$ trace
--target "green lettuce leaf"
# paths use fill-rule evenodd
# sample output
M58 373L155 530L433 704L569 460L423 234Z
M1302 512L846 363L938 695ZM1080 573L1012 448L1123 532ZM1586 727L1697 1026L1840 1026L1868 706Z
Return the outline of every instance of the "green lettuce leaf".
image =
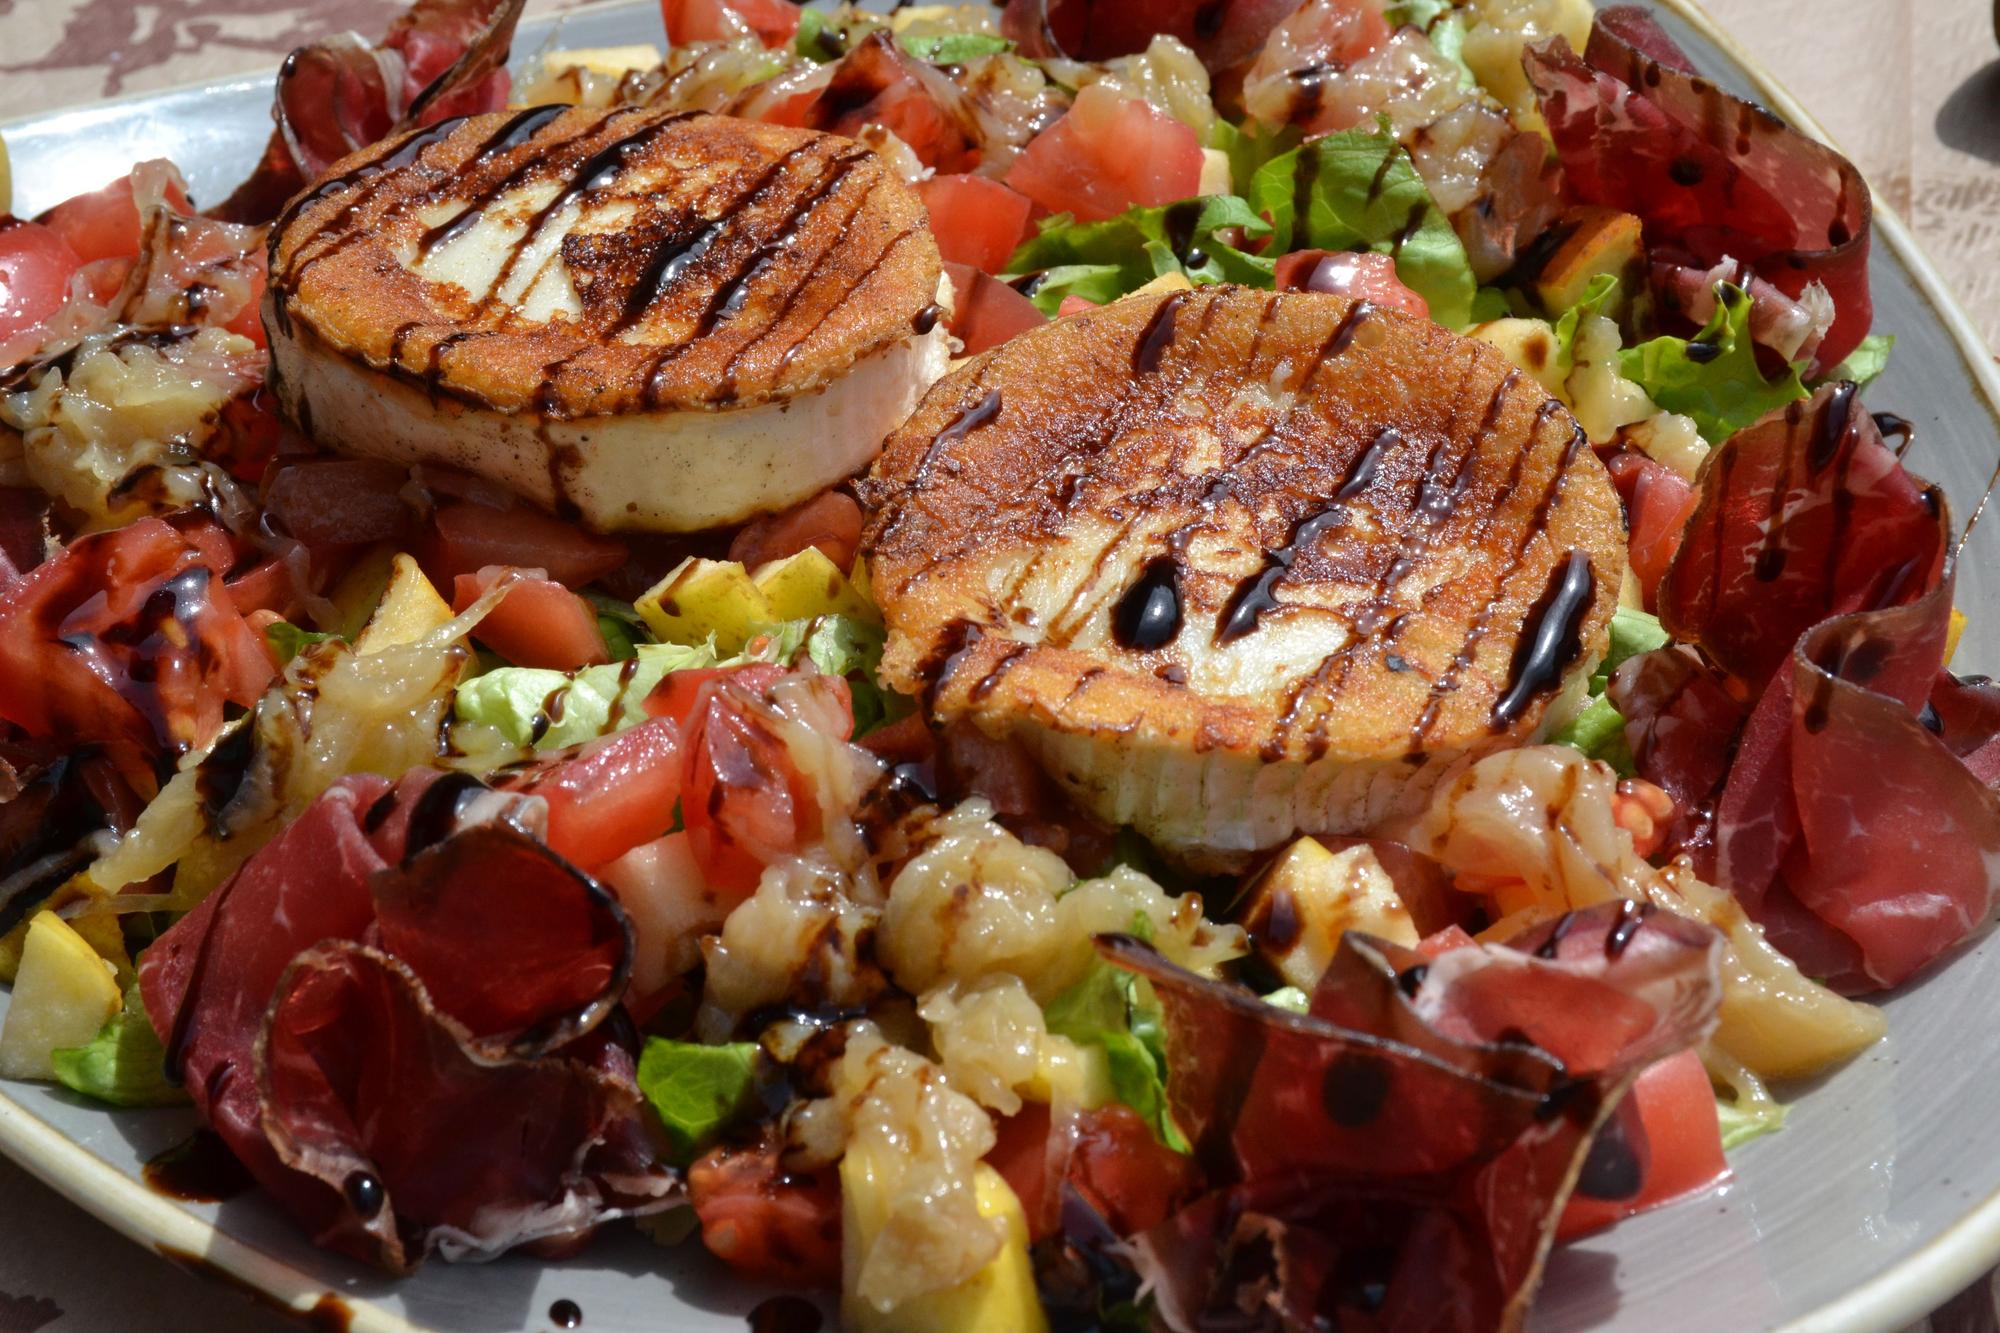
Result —
M1608 652L1592 679L1591 693L1601 693L1610 674L1630 658L1667 646L1672 639L1656 616L1639 609L1620 605L1615 610L1610 626Z
M264 632L267 642L277 657L281 666L288 664L306 646L340 637L332 633L311 631L294 624L281 620L268 625Z
M1165 1084L1167 1067L1162 1010L1146 985L1134 975L1099 960L1082 980L1049 1003L1044 1012L1048 1031L1086 1047L1095 1045L1104 1051L1113 1096L1144 1119L1162 1143L1177 1152L1187 1153L1191 1148L1170 1115ZM1151 935L1149 921L1140 933Z
M1874 334L1865 338L1846 359L1816 383L1851 381L1862 388L1879 376L1886 367L1895 339L1893 334Z
M1560 374L1566 378L1575 367L1575 336L1583 317L1600 313L1619 290L1619 280L1615 275L1601 274L1591 280L1582 299L1563 313L1557 321L1554 330L1557 347L1557 363Z
M911 712L912 700L884 688L879 682L879 666L886 639L884 627L846 615L827 615L805 622L793 622L804 626L797 649L779 654L776 660L795 663L802 654L824 673L847 677L852 698L856 739Z
M1783 1129L1787 1114L1785 1106L1768 1098L1760 1104L1747 1106L1726 1098L1717 1098L1717 1109L1723 1148L1728 1151L1761 1136Z
M654 642L656 638L631 604L593 590L586 590L582 595L591 603L596 613L599 630L604 637L612 660L618 662L634 658L638 644Z
M1218 229L1239 228L1247 239L1267 235L1271 228L1241 197L1218 195L1153 207L1135 207L1115 217L1096 222L1079 222L1066 212L1044 221L1038 234L1024 243L1007 262L1010 274L1044 273L1031 298L1037 308L1052 316L1066 295L1077 295L1100 304L1115 300L1160 276L1180 273L1196 284L1227 282L1269 288L1276 261L1249 254L1216 237Z
M55 1049L50 1055L57 1079L75 1092L119 1107L143 1107L187 1103L186 1091L166 1080L164 1051L147 1014L136 980L126 991L123 1009L112 1017L89 1043L79 1047Z
M1640 384L1659 407L1691 417L1705 440L1716 445L1769 412L1808 395L1795 364L1776 379L1766 380L1759 368L1749 328L1751 301L1741 288L1718 283L1716 313L1693 340L1664 335L1620 353L1621 374Z
M955 32L918 35L905 33L896 39L905 52L918 60L941 65L966 62L985 56L1003 53L1013 49L1013 42L996 35L972 32Z
M1207 136L1205 146L1222 152L1229 160L1232 188L1239 191L1247 188L1256 171L1273 158L1296 148L1301 140L1301 133L1293 126L1269 127L1255 120L1248 120L1239 125L1222 116L1215 116Z
M754 1042L712 1046L654 1037L647 1039L637 1067L637 1083L663 1125L670 1148L669 1159L676 1165L686 1166L711 1145L729 1125L752 1110L757 1102L759 1048Z
M507 666L496 668L460 684L453 702L456 721L490 726L512 745L554 750L578 744L647 720L642 701L669 672L721 664L711 644L692 646L648 643L635 646L632 664L616 662L570 673L547 669Z
M1607 698L1600 696L1568 723L1550 734L1551 743L1569 746L1610 765L1622 776L1629 777L1635 774L1635 764L1624 733L1625 720L1619 709Z
M1399 279L1427 300L1434 320L1454 329L1470 324L1477 285L1461 241L1415 170L1409 156L1385 127L1372 131L1356 129L1329 134L1266 162L1256 173L1247 192L1251 211L1271 218L1272 236L1268 253L1274 256L1298 249L1370 250L1393 255Z

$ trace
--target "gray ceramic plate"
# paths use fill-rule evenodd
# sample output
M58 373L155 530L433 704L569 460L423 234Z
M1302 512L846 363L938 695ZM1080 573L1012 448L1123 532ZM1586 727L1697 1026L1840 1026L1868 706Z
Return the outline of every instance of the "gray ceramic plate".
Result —
M1797 1095L1788 1129L1734 1154L1735 1180L1720 1191L1621 1226L1555 1255L1534 1321L1539 1330L1889 1330L1932 1309L2000 1260L2000 1121L1992 1102L2000 1083L2000 942L1988 931L1927 977L1888 1001L1891 1035L1873 1051ZM545 1326L552 1301L575 1300L593 1333L624 1329L739 1330L759 1295L725 1279L691 1247L665 1251L617 1227L575 1260L550 1265L519 1257L481 1266L432 1265L407 1282L391 1283L312 1248L274 1208L254 1196L217 1206L183 1206L151 1192L138 1180L141 1163L191 1128L184 1112L105 1113L52 1088L11 1083L0 1098L0 1150L135 1240L260 1291L282 1307L329 1316L344 1308L356 1330L500 1330ZM1872 269L1877 328L1899 337L1889 370L1868 395L1871 408L1896 412L1918 424L1911 466L1943 486L1961 517L1978 506L2000 455L2000 378L1981 341L1898 220L1879 212ZM13 156L18 208L27 215L120 173L133 160L169 155L186 170L199 197L219 198L253 163L270 129L268 77L217 83L1 126ZM1688 0L1658 0L1652 6L1706 74L1816 133L1809 117ZM1957 666L2000 673L2000 520L1977 528L1962 552L1958 603L1972 615ZM660 40L655 0L615 2L570 14L559 33L566 47ZM555 33L550 22L527 25L517 48L526 63Z

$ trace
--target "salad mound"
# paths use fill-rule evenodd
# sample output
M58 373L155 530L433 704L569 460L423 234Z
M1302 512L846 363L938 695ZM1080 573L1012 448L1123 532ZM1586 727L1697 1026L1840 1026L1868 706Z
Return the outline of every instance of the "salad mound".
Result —
M1871 329L1868 188L1842 158L1702 78L1644 10L1572 0L1011 0L1004 6L799 9L783 0L662 0L666 45L546 52L507 72L520 0L417 0L378 42L350 34L300 49L276 77L276 131L239 190L205 211L162 160L32 218L0 217L0 976L10 981L0 1078L51 1080L110 1107L184 1107L319 1244L392 1274L524 1248L557 1262L609 1225L704 1250L751 1285L825 1294L853 1330L1522 1328L1552 1245L1714 1186L1742 1143L1783 1127L1786 1099L1884 1034L1870 995L1918 980L1989 918L2000 883L2000 691L1955 673L1953 521L1863 403L1893 341ZM620 119L818 146L894 185L898 224L942 256L892 322L957 354L953 369L887 441L830 412L799 438L866 469L723 529L602 533L504 473L346 451L272 360L260 311L286 219L346 226L367 179L422 197L425 145ZM613 247L627 276L698 264L702 193L664 191L541 257L560 277ZM705 381L675 429L726 470L732 404ZM1500 523L1571 482L1577 507L1550 523ZM639 476L630 503L719 504ZM421 346L464 343L443 315Z

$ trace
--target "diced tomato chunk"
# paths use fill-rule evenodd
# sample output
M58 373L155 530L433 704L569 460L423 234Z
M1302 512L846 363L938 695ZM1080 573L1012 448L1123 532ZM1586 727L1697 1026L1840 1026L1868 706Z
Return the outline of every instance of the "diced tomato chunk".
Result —
M501 508L472 502L441 505L434 513L432 524L419 542L418 558L435 584L451 584L459 574L471 573L492 564L544 570L549 579L569 587L581 587L619 568L627 559L627 547L618 540L593 534L525 504Z
M132 179L129 174L97 190L75 196L56 205L38 219L63 238L83 263L112 259L137 257L141 243L142 224L135 198ZM192 208L189 199L178 185L168 185L167 200L175 208L184 212Z
M852 568L863 525L861 510L851 495L830 489L786 511L756 519L740 530L730 544L728 555L751 571L815 546L842 572Z
M682 786L684 763L679 728L668 718L654 718L618 735L587 745L570 757L540 771L504 784L509 789L542 797L548 804L547 846L584 870L597 870L641 844L662 836L672 827Z
M522 571L503 566L489 566L473 574L459 575L454 582L453 609L462 613L501 578L513 572L518 577L472 632L473 637L514 664L558 670L573 670L611 660L592 606L557 582L538 576L541 571Z
M933 176L916 185L924 202L943 258L994 273L1002 272L1026 230L1031 206L1027 197L999 181L967 172Z
M1064 296L1058 307L1058 317L1067 317L1100 307L1098 303L1074 294Z
M1416 950L1432 960L1451 950L1476 945L1475 939L1460 926L1454 924L1445 927L1420 940Z
M1625 503L1630 534L1629 563L1640 584L1646 608L1653 609L1660 581L1677 552L1700 497L1691 483L1669 467L1641 454L1624 450L1605 460L1613 481Z
M1023 1206L1031 1240L1039 1240L1054 1230L1057 1219L1053 1198L1049 1190L1051 1114L1047 1104L1026 1101L1015 1115L995 1118L995 1145L984 1158L1004 1178Z
M766 47L777 47L790 41L798 28L798 9L787 0L662 0L662 13L670 42L677 47L700 41L729 41L753 32Z
M25 345L11 350L0 362L9 362L34 351L34 344L25 338L59 311L67 301L70 281L83 262L59 233L43 225L0 215L0 350L19 337Z
M1577 1188L1566 1205L1557 1232L1565 1240L1701 1191L1727 1177L1714 1092L1697 1053L1686 1051L1646 1068L1628 1095L1630 1110L1615 1131L1610 1120L1599 1135L1614 1134L1610 1143L1594 1145ZM1595 1188L1614 1197L1592 1197ZM1634 1133L1629 1124L1635 1118L1640 1128Z
M248 625L221 581L236 559L229 535L212 522L191 521L184 530L149 516L123 528L82 537L0 590L0 717L37 737L59 736L76 747L103 746L126 783L149 797L162 761L211 742L223 722L226 702L247 707L259 697L274 672L260 635Z
M1302 250L1283 255L1276 262L1275 283L1280 290L1315 291L1366 301L1426 318L1430 315L1426 300L1401 282L1392 256L1371 252L1332 252L1320 250Z
M834 1170L805 1171L785 1167L775 1145L750 1148L718 1147L696 1161L688 1171L689 1199L701 1224L703 1245L737 1271L787 1288L830 1289L839 1286L841 1271L841 1202L838 1176Z
M1006 183L1053 212L1070 212L1084 222L1109 218L1135 206L1157 206L1198 194L1204 157L1195 130L1140 98L1125 97L1100 82L1082 89L1067 114L1031 140L1007 174Z
M950 331L964 343L963 355L970 356L991 349L1019 334L1047 322L1045 316L1019 291L980 270L948 261L945 266L954 288L954 307Z

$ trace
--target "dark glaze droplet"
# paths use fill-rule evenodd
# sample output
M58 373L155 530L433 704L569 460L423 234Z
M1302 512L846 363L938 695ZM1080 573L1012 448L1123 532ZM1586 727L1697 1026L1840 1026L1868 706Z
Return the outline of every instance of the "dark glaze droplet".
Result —
M1428 974L1428 964L1419 963L1412 966L1397 975L1396 979L1399 990L1407 997L1414 998L1421 988Z
M1879 433L1886 437L1897 437L1899 441L1895 448L1896 455L1901 459L1914 441L1914 422L1897 414L1886 412L1873 413L1873 420Z
M1577 1193L1589 1198L1604 1200L1624 1200L1637 1197L1644 1183L1644 1169L1626 1134L1622 1116L1614 1115L1602 1125L1587 1151L1574 1188Z
M912 320L913 331L919 336L927 335L935 328L943 314L942 307L935 303L931 303L922 308Z
M1699 340L1689 340L1686 344L1685 353L1689 361L1699 365L1704 365L1712 362L1720 356L1722 350L1720 344Z
M405 860L443 841L453 833L466 804L474 797L487 789L484 783L469 773L450 772L432 782L418 798L409 818Z
M802 1297L783 1295L769 1298L757 1305L747 1317L751 1333L819 1333L825 1319L817 1307Z
M370 1221L379 1214L386 1201L386 1191L380 1179L366 1170L355 1170L348 1175L343 1183L342 1191L349 1204L363 1221Z
M1574 912L1566 911L1553 924L1548 938L1534 950L1534 957L1546 960L1553 960L1558 957L1562 941L1573 927L1576 918Z
M1255 932L1260 943L1282 953L1287 951L1298 941L1302 927L1296 899L1288 889L1280 888L1272 893L1262 928Z
M1310 206L1313 192L1320 170L1320 155L1307 147L1298 153L1293 185L1293 206L1291 244L1292 248L1304 248L1309 244L1311 227ZM1385 159L1396 156L1390 153Z
M1615 960L1623 954L1655 909L1649 904L1639 904L1628 900L1620 904L1619 920L1607 934L1604 946L1605 957Z
M1857 388L1851 381L1836 385L1824 411L1816 419L1807 458L1808 467L1813 474L1819 474L1836 459L1850 430Z
M1170 249L1177 259L1185 265L1192 246L1194 234L1204 205L1203 199L1194 198L1179 201L1167 207L1162 218L1162 224Z
M579 1327L583 1321L582 1311L577 1303L568 1299L558 1299L549 1306L548 1317L558 1328L567 1330Z
M1390 1071L1386 1061L1375 1055L1359 1050L1348 1050L1335 1057L1323 1077L1321 1091L1322 1103L1329 1117L1337 1124L1350 1128L1359 1128L1375 1121L1386 1103L1389 1090Z
M1507 687L1492 708L1492 728L1502 730L1517 720L1535 698L1559 687L1563 673L1582 653L1582 624L1596 593L1596 576L1588 554L1573 550L1551 573L1547 586L1529 610L1510 663Z
M1044 270L1026 273L1012 280L1009 285L1023 295L1032 298L1047 281L1048 273Z
M1182 621L1182 602L1177 583L1177 566L1171 558L1162 555L1148 562L1138 579L1120 598L1112 611L1111 626L1115 642L1129 651L1153 651L1172 641L1178 634Z

